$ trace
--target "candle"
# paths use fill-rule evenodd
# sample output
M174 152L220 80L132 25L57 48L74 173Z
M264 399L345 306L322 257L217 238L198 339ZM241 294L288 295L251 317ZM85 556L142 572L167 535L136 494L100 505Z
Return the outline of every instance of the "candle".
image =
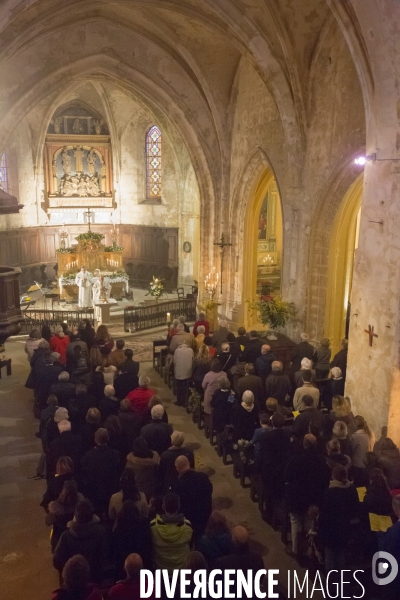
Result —
M171 313L169 312L167 312L167 323L171 322Z

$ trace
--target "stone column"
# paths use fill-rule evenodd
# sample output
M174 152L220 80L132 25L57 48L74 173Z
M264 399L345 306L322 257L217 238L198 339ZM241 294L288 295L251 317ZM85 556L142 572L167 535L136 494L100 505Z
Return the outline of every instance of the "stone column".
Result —
M351 297L351 317L349 339L349 350L346 393L351 399L354 414L362 414L379 437L382 426L388 425L390 437L400 445L400 373L399 369L400 309L399 297L400 283L400 216L399 203L400 181L400 162L367 162L365 169L364 189L360 229L359 245L355 256L353 285ZM370 324L379 337L373 339L373 345L369 346L369 336L365 332Z

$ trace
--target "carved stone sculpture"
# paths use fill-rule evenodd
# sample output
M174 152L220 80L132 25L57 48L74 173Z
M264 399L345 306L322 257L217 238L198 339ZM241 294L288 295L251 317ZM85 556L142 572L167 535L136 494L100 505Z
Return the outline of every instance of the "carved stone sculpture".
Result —
M58 134L61 132L61 125L63 121L63 118L61 117L56 117L51 121L53 125L55 133Z
M105 121L96 119L93 121L94 125L96 134L99 135L101 134L102 126L105 123L103 122Z
M90 175L94 175L96 171L96 168L97 156L93 148L89 148L91 149L87 155L87 159L88 171Z
M80 119L76 118L73 124L72 129L73 133L78 134L80 134L84 132L84 127Z
M65 176L66 175L71 173L71 161L69 153L66 146L64 146L62 153L62 164Z
M76 162L76 172L82 172L83 170L83 159L84 151L81 146L78 145L75 149L74 154Z

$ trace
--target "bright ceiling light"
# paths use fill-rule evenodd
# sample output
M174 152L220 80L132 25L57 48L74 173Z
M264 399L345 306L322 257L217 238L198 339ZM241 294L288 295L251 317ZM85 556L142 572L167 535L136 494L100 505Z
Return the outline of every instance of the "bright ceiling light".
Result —
M365 165L366 161L367 160L365 156L359 156L361 157L357 157L354 162L358 165L363 166Z

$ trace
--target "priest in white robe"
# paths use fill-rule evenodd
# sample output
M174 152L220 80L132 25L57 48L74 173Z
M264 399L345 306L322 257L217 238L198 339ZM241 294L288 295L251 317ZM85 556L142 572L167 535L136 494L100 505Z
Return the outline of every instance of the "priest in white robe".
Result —
M84 308L88 307L91 303L92 274L86 270L86 266L83 265L80 272L76 275L75 282L79 289L78 304L79 308Z
M101 274L94 283L92 288L93 296L93 304L95 316L95 320L100 320L100 311L99 307L94 306L101 302L105 298L109 299L111 291L111 286L107 279Z

